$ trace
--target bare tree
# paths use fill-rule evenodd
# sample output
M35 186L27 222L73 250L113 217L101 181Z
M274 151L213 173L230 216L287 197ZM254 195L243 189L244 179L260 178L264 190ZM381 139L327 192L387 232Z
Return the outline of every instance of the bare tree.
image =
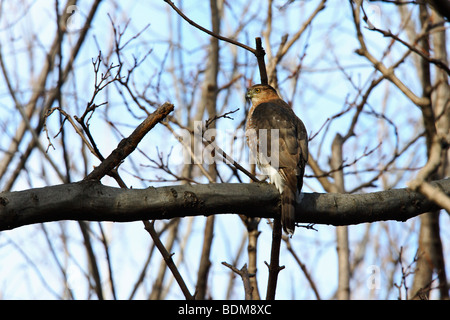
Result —
M435 1L348 1L345 6L329 1L268 1L255 6L253 2L212 0L208 2L173 1L129 2L118 1L81 3L55 0L52 4L29 1L0 3L0 66L2 75L0 161L0 257L9 259L0 278L1 298L111 299L164 298L207 299L229 298L350 299L448 299L446 247L450 240L445 230L450 212L449 153L450 96L447 36L448 8ZM283 235L278 222L280 201L278 192L250 163L243 133L247 109L244 98L245 87L256 82L270 83L290 105L308 127L310 151L303 198L295 210L299 231L292 239Z

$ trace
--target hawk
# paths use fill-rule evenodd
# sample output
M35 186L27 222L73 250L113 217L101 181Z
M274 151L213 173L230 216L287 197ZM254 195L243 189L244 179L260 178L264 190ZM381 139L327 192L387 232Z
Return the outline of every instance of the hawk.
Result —
M247 115L246 128L247 141L251 153L256 153L256 162L259 169L265 174L269 176L270 183L275 185L281 195L281 220L284 231L290 235L294 235L295 225L295 206L298 201L303 183L303 176L308 157L308 140L306 128L302 122L287 103L281 99L274 88L268 85L257 84L249 88L246 95L247 99L251 100L252 105Z

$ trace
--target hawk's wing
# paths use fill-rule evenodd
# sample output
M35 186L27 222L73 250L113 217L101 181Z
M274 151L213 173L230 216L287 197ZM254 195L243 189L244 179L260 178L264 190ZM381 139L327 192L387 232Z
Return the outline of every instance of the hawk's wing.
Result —
M292 110L282 99L277 100L271 100L270 102L262 103L256 107L251 117L252 128L255 129L258 140L266 138L260 135L259 129L268 129L267 134L267 150L257 150L259 157L265 157L265 159L260 158L260 162L267 161L264 163L270 162L278 165L280 175L284 178L291 190L296 191L301 189L302 185L304 170L308 158L307 133L304 124L295 114ZM272 139L277 137L271 135L270 129L278 129L278 135L279 147L278 152L271 152L272 144Z

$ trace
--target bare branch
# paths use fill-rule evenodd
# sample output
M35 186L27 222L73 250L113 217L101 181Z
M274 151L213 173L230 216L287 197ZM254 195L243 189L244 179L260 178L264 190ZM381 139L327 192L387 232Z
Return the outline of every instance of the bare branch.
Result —
M145 230L149 233L153 240L156 246L161 253L167 265L172 272L181 289L187 300L193 300L194 298L190 293L183 279L175 265L172 259L172 255L167 251L163 244L160 240L154 228L154 221L150 222L144 219Z
M254 277L256 275L254 274L250 274L248 271L246 263L240 270L233 266L225 262L221 263L226 266L232 270L234 272L240 276L243 282L245 294L245 299L247 300L251 300L252 298L252 292L254 288L251 285L250 281L250 277Z
M254 49L250 47L235 40L222 36L207 29L201 26L190 19L178 8L175 5L172 1L168 0L163 0L167 3L186 21L193 26L198 29L220 40L225 41L245 49L251 52L256 55L257 51Z
M430 63L434 64L443 70L449 75L450 75L450 69L444 61L434 58L431 57L421 50L403 40L396 35L393 34L390 30L386 31L381 29L375 28L371 28L370 30L376 31L380 33L385 37L389 37L399 42L405 46L410 50L421 56L424 59Z
M435 202L439 207L443 208L450 213L450 197L438 188L431 185L430 183L426 182L429 178L437 169L441 163L441 154L443 149L443 145L449 146L447 142L445 142L444 138L440 139L436 135L433 140L429 154L429 158L427 163L419 172L416 178L409 182L408 187L415 191L418 191L423 194L429 199Z
M138 144L147 133L158 123L162 120L173 110L174 106L169 103L165 103L158 109L148 117L137 127L129 137L122 140L114 151L97 167L83 180L100 179L107 174L129 155L130 153L134 151Z
M280 246L281 246L282 232L281 220L278 215L273 221L272 242L270 265L266 263L267 267L268 265L269 273L268 282L266 296L266 300L273 300L275 299L277 284L278 275L281 270L284 269L284 266L279 266Z

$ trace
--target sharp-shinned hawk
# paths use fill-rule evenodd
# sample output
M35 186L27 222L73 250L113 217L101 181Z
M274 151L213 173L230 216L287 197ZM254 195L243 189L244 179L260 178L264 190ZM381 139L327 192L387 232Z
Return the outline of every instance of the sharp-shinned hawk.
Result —
M246 98L251 100L252 104L247 116L246 131L247 141L251 152L256 152L256 161L259 169L265 174L269 176L270 182L276 186L281 195L281 220L284 231L292 235L295 229L295 207L298 200L303 183L303 177L306 163L308 159L308 140L306 128L303 123L295 114L290 106L280 98L275 89L268 85L257 84L248 89Z

